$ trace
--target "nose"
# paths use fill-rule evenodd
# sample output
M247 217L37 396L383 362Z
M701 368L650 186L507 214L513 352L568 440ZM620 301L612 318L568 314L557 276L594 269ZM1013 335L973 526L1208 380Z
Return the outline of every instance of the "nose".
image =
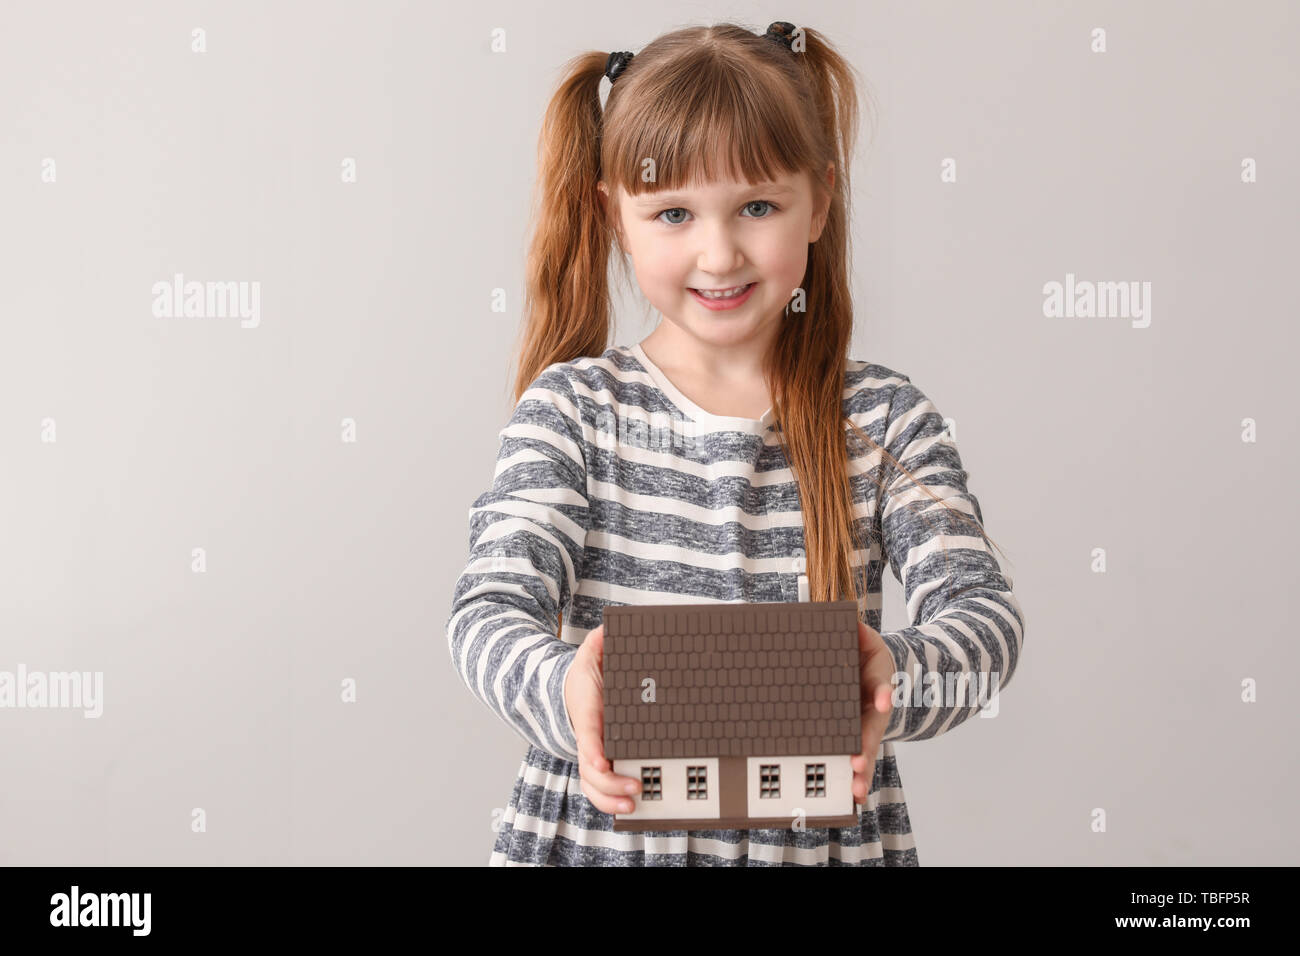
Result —
M711 223L698 230L697 235L701 236L701 244L697 257L697 267L701 272L723 277L735 274L743 264L743 255L727 224Z

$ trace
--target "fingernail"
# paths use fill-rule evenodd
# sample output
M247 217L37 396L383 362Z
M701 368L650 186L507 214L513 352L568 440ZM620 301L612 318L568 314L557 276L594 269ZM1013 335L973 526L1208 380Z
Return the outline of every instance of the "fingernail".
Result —
M628 783L625 788L625 792L629 794L635 793L638 788L638 785L634 783Z

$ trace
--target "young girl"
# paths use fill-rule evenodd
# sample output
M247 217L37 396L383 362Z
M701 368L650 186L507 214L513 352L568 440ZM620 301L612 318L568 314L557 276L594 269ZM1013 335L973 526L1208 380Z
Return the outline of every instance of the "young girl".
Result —
M574 58L547 109L540 141L540 205L527 263L527 294L514 413L503 431L492 487L469 510L470 560L455 587L448 637L452 659L468 687L529 742L489 860L494 865L918 865L893 743L946 733L987 705L989 693L952 695L956 674L996 693L1017 667L1023 640L1023 613L983 531L983 517L941 413L906 375L847 355L852 332L848 248L848 175L859 107L852 69L819 33L778 21L764 35L730 24L678 30L635 53L590 53ZM859 602L864 748L853 760L858 825L847 828L614 832L612 813L630 810L641 781L614 773L603 753L601 691L602 609L607 605L842 600ZM664 318L642 343L611 348L607 264L611 251L630 262L641 291ZM903 587L910 626L880 634L882 570L886 559ZM901 671L913 692L891 696L892 676ZM607 76L612 83L603 110L598 92Z

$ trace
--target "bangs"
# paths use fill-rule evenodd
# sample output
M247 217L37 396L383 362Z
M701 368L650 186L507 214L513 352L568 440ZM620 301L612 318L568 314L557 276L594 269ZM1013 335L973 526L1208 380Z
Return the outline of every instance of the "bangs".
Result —
M707 48L698 56L688 56L654 78L626 91L630 96L619 104L615 122L606 128L602 154L607 181L633 196L728 180L756 184L815 167L816 147L808 138L809 119L798 112L809 107L798 102L787 76L771 70L749 66L720 57Z

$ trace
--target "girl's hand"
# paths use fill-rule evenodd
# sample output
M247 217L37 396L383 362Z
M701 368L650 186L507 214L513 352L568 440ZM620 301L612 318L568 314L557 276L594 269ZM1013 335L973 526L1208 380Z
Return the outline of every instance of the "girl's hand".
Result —
M566 706L576 734L579 757L579 772L582 792L598 810L608 814L632 812L634 804L629 794L639 794L642 787L639 779L612 773L612 764L605 758L603 750L603 624L588 634L578 649L577 655L566 677L564 692Z
M877 754L885 729L888 725L892 708L892 678L895 666L892 654L878 632L859 620L859 632L861 663L862 751L850 759L854 771L852 787L856 802L865 804L873 780Z

